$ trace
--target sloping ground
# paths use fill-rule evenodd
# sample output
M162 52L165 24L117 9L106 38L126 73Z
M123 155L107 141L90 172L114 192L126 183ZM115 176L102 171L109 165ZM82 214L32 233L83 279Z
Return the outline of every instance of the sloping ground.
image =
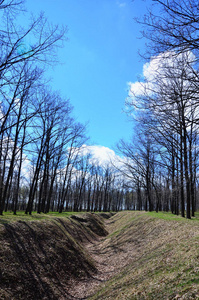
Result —
M94 258L99 260L106 270L107 275L110 279L101 284L98 288L94 290L94 295L88 299L153 299L199 299L199 225L198 221L181 219L181 217L170 217L170 219L161 219L149 213L129 212L121 212L112 217L107 224L107 228L111 234L97 247L99 250L98 256L93 255Z
M0 226L0 299L32 299L36 300L43 299L119 299L199 299L199 222L195 220L188 220L173 216L169 214L137 212L121 212L112 216L108 214L86 214L76 215L69 218L54 218L49 220L6 223Z
M77 281L83 278L89 278L94 275L97 271L94 260L92 259L83 245L85 243L90 243L99 237L107 234L103 224L103 218L98 215L90 214L85 214L80 217L76 216L69 218L54 218L50 220L34 221L21 221L0 225L0 299L33 299L37 300L42 299L75 299L70 296L69 288L71 288L71 280Z

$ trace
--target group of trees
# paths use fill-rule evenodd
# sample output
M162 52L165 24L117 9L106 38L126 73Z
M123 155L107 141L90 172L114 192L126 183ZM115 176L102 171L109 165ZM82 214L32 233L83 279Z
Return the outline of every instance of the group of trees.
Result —
M0 38L0 127L0 215L4 210L11 209L16 213L19 206L19 201L21 197L27 202L24 208L28 214L32 211L36 195L39 190L37 211L48 211L49 209L57 176L60 176L60 171L66 164L73 164L69 161L75 158L70 158L71 149L80 147L86 141L85 126L76 122L72 116L72 108L68 100L64 99L59 93L51 90L44 76L45 66L56 62L56 48L62 45L67 28L59 28L48 23L43 14L30 20L30 25L26 28L22 28L16 21L19 13L24 9L24 1L10 0L1 0L0 5L0 17L1 21Z
M118 149L127 158L124 164L123 172L129 180L128 185L136 196L136 209L157 210L170 210L176 214L180 214L184 217L191 218L197 209L198 181L198 158L199 142L198 138L199 128L199 104L198 100L199 92L198 52L199 46L198 34L199 26L199 2L194 0L184 0L180 1L170 0L154 0L152 10L141 20L137 21L144 26L142 34L148 41L145 58L150 58L149 63L144 66L144 80L130 86L129 96L126 103L136 128L133 142L126 142L122 140L118 143Z
M48 23L43 14L36 18L32 17L28 28L22 28L17 22L17 16L23 12L25 19L27 14L24 10L24 0L0 0L0 7L0 125L0 214L11 209L15 214L19 209L31 214L34 209L39 213L54 210L61 212L66 209L77 211L81 210L96 211L118 210L123 208L122 186L116 181L114 172L108 165L104 167L93 163L89 154L83 155L82 148L87 140L85 126L77 122L72 115L72 108L70 102L62 97L59 92L52 91L45 77L45 67L56 62L56 48L61 46L65 38L66 28L60 28Z

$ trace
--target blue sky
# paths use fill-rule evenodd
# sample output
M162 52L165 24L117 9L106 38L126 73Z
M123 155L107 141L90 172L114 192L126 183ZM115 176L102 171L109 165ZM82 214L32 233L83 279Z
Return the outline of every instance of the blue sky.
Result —
M138 49L144 48L144 41L139 39L138 40L140 28L133 19L142 15L150 1L132 0L39 0L26 0L26 7L35 14L43 10L49 21L55 24L62 24L67 25L68 29L67 35L68 39L63 48L59 50L58 55L59 59L62 64L48 70L47 76L51 76L52 80L51 84L54 90L60 90L63 96L69 98L71 103L74 107L74 113L78 121L84 123L89 122L88 127L88 134L91 138L90 142L106 147L113 148L120 138L128 139L132 134L132 126L127 117L123 112L125 99L127 95L128 82L136 81L138 75L142 73L143 62L138 55Z

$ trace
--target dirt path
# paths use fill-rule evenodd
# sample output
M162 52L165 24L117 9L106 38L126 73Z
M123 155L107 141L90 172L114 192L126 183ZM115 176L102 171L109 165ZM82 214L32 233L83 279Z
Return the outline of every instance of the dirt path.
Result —
M85 248L86 248L96 263L98 271L96 275L88 280L88 279L77 282L71 282L71 287L72 287L69 291L70 295L74 298L71 299L77 299L81 300L86 299L97 291L98 286L112 277L119 273L124 266L128 265L129 261L135 256L135 252L132 251L132 247L127 245L123 246L111 243L111 239L108 239L103 237L98 240L91 243L87 244ZM106 230L110 233L113 221L109 220L105 221Z
M98 240L91 243L88 243L85 247L94 261L95 261L98 272L96 273L94 277L76 282L71 280L70 285L71 285L71 289L69 290L69 294L73 297L75 298L72 299L87 299L87 297L92 295L96 290L99 285L107 280L112 277L115 273L115 269L112 256L106 248L106 238L102 237L103 238L98 238ZM109 220L105 221L106 230L109 231Z

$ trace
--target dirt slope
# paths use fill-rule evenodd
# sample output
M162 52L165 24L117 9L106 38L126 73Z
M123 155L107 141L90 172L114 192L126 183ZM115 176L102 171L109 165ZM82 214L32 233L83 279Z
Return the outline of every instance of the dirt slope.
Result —
M70 295L69 288L71 288L71 280L80 280L82 277L88 279L97 272L94 260L92 259L84 246L85 243L91 243L99 237L107 234L103 224L103 218L97 215L91 214L87 214L80 217L73 216L67 219L61 218L55 218L51 220L33 221L8 223L0 226L0 299L74 299Z

